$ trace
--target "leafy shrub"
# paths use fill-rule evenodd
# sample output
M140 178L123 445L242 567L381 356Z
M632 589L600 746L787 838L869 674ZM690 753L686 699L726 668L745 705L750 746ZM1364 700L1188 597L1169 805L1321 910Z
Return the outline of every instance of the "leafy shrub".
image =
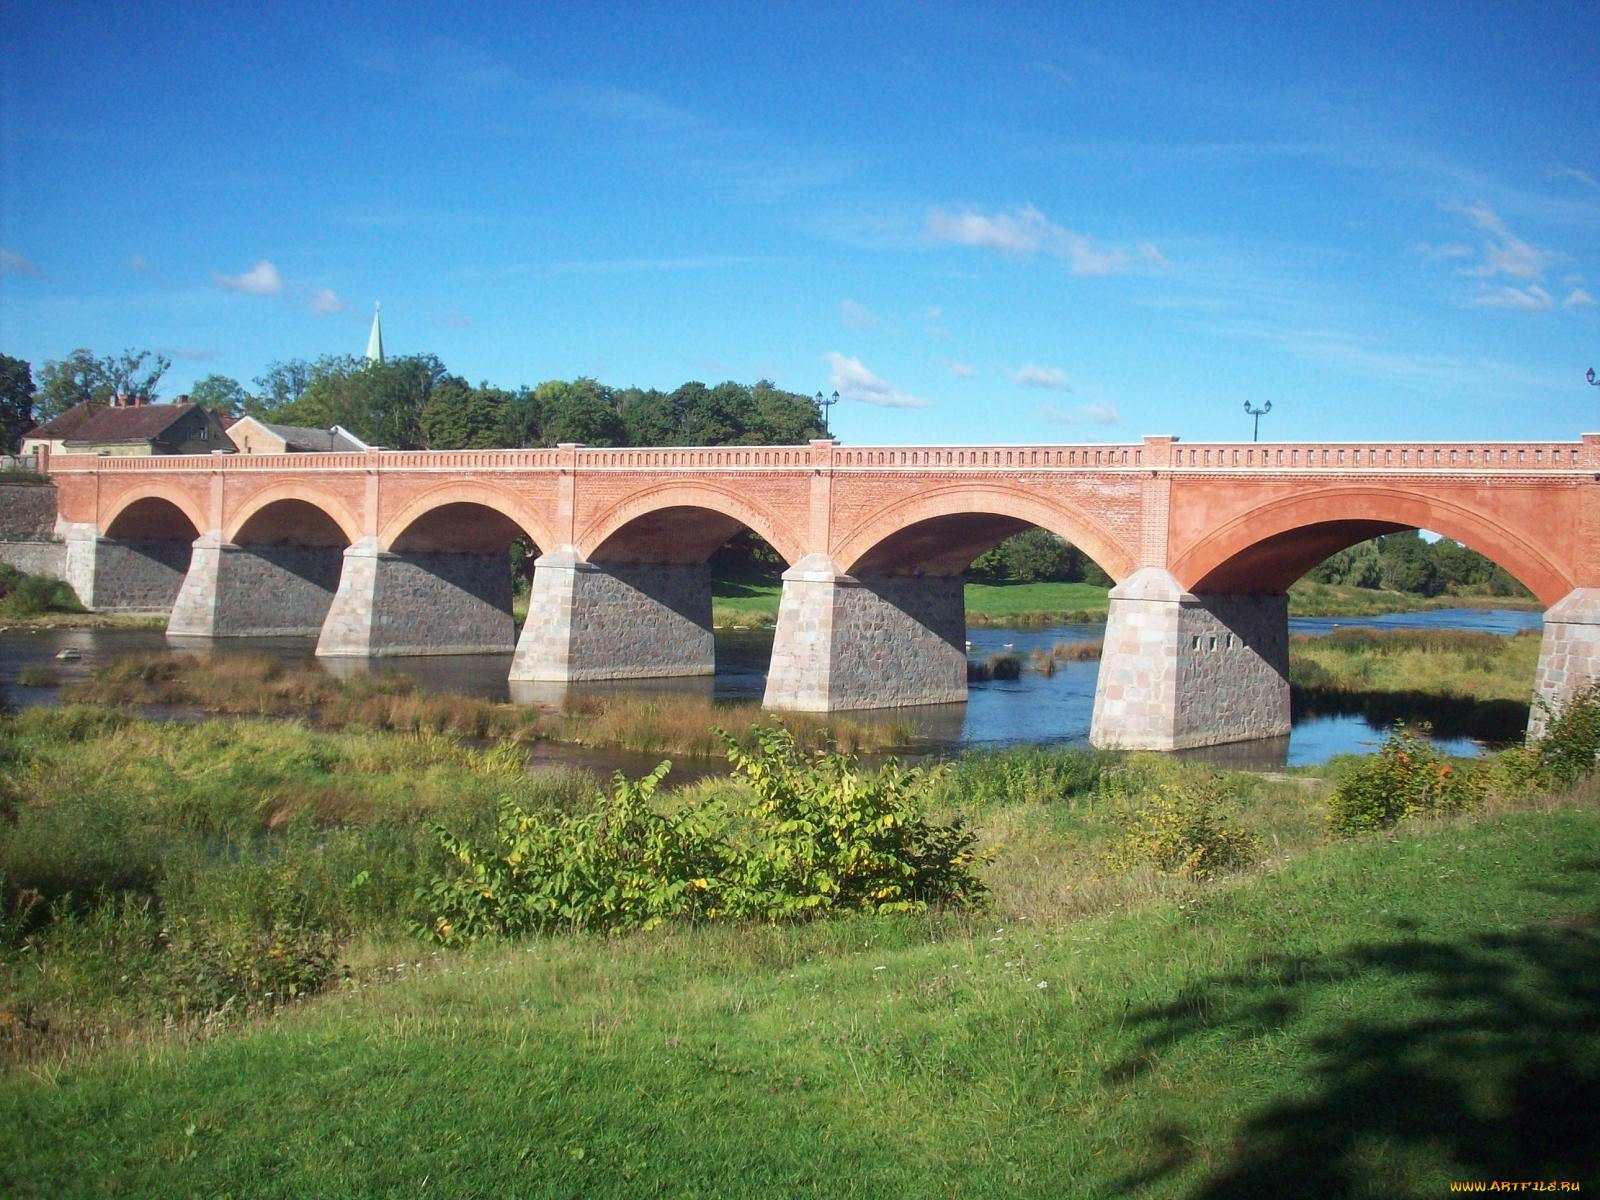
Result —
M1534 699L1546 715L1545 733L1535 742L1501 752L1488 766L1492 786L1515 795L1565 788L1596 769L1600 748L1600 682L1576 692L1558 712L1542 697Z
M28 618L52 612L80 613L85 611L72 588L64 582L26 574L4 564L0 564L0 615L15 618Z
M986 891L973 873L975 836L960 824L934 825L921 814L921 802L939 782L939 773L904 768L892 757L875 773L862 772L853 757L827 752L802 755L788 730L779 725L759 731L756 750L744 751L727 735L730 765L749 783L755 799L747 815L755 829L750 841L737 847L735 884L728 889L728 909L735 915L772 918L796 915L812 909L840 908L897 911L922 909L932 900L974 905Z
M1424 739L1403 726L1394 727L1379 752L1354 764L1340 781L1329 801L1328 830L1343 837L1392 827L1406 817L1465 810L1475 804L1483 782L1476 772L1457 770Z
M432 826L456 867L419 890L417 900L430 916L417 930L447 943L561 927L609 930L648 928L670 919L790 918L838 908L905 911L939 901L962 904L979 902L985 889L972 873L974 837L959 825L934 825L921 816L918 804L937 779L889 760L877 773L862 773L853 757L826 752L803 755L787 728L776 726L757 731L753 750L720 732L736 774L748 785L735 801L716 794L696 806L664 811L657 792L671 765L666 762L635 783L619 773L589 811L577 814L533 811L503 799L490 843Z
M332 975L337 960L335 939L328 930L279 919L267 926L218 923L204 914L179 918L161 933L167 950L162 964L169 1006L181 1015L205 1015L236 1007L247 1010L274 1007L318 992Z
M1248 866L1260 852L1260 839L1237 824L1236 798L1223 779L1214 774L1161 786L1154 797L1136 811L1120 844L1106 856L1112 866L1122 869L1151 866L1161 875L1203 880Z

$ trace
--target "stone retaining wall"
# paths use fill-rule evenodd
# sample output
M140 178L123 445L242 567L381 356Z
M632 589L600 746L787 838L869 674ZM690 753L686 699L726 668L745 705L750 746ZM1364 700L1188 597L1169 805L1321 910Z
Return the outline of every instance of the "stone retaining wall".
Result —
M50 541L54 539L57 516L57 490L49 484L28 484L0 483L0 542Z
M1546 706L1553 712L1559 712L1566 700L1587 685L1600 683L1600 588L1580 588L1572 592L1545 613L1540 656L1536 673L1534 694L1535 702L1530 713L1528 733L1533 739L1542 736L1548 724Z

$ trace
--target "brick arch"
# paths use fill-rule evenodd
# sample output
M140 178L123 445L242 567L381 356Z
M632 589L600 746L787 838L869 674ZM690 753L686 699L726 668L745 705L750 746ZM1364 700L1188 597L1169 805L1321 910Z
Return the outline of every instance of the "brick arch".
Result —
M336 524L349 542L353 543L362 537L362 523L342 498L318 486L300 481L287 481L265 486L249 496L225 525L224 540L232 543L252 518L274 503L287 500L301 501L317 508Z
M1280 592L1332 553L1380 534L1414 528L1427 529L1462 542L1507 570L1549 606L1574 588L1573 578L1559 566L1560 556L1544 549L1535 530L1509 527L1493 516L1452 500L1397 488L1322 488L1261 505L1242 513L1196 540L1173 559L1169 570L1187 590L1221 592Z
M102 535L106 535L124 513L140 501L153 499L163 501L178 509L191 524L195 531L194 537L198 537L207 530L207 521L204 512L191 496L181 489L176 489L156 483L135 485L117 496L99 522L99 529Z
M1040 527L1074 544L1118 582L1138 566L1133 551L1099 521L1077 507L1055 499L1047 499L1019 488L987 486L959 483L925 492L901 501L868 517L836 542L830 555L842 571L851 572L889 539L921 523L943 519L1000 518L990 531L991 542L1029 525Z
M706 510L750 529L768 542L787 564L792 565L806 554L803 536L773 512L740 496L731 489L707 482L675 482L641 489L632 493L598 515L587 524L576 540L581 554L587 558L599 553L607 542L633 522L672 510ZM735 530L722 522L709 535L719 544Z
M412 525L432 511L450 504L475 504L498 513L517 526L543 551L556 544L556 539L549 527L532 509L524 497L507 488L475 481L459 480L441 484L417 495L395 516L386 522L379 533L379 542L384 549L390 549Z

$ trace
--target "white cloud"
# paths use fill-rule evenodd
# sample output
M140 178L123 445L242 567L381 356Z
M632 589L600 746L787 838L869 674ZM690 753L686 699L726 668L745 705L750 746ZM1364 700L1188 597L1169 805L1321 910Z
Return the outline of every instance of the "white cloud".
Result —
M1003 253L1027 257L1037 252L1063 230L1049 222L1037 208L1027 203L1014 214L1000 213L991 217L972 212L955 213L933 210L928 214L927 227L929 233L935 240L988 249Z
M1071 231L1049 220L1031 203L1012 211L986 215L975 211L951 212L934 208L927 216L927 235L934 240L985 249L1007 256L1029 258L1042 252L1063 261L1074 275L1103 276L1133 270L1140 264L1157 269L1171 265L1154 244L1144 241L1133 254L1119 248L1103 246L1089 235Z
M822 357L831 367L829 386L840 392L842 396L872 405L885 407L920 408L930 406L930 401L898 390L864 366L860 360L830 351Z
M268 260L260 260L248 271L236 276L213 273L213 281L222 289L254 295L270 295L280 293L286 284L275 265Z
M1583 170L1569 167L1562 167L1553 172L1556 178L1570 179L1590 189L1600 191L1600 182Z
M1043 402L1034 407L1035 416L1048 423L1068 425L1109 425L1117 423L1121 418L1115 406L1098 402L1086 403L1074 409L1066 409L1052 402Z
M310 312L318 316L324 316L343 311L347 308L346 302L332 290L327 288L315 290L309 301Z
M1475 297L1471 302L1474 307L1508 309L1524 311L1537 311L1548 310L1554 306L1553 297L1543 288L1535 284L1524 288L1505 286L1487 290Z
M174 358L192 361L210 361L221 357L221 352L215 348L195 347L176 347L165 349L163 352Z
M1564 308L1590 307L1597 304L1595 297L1587 291L1581 288L1574 288L1561 303Z
M1071 391L1071 384L1065 373L1059 369L1039 366L1033 363L1029 363L1009 373L1014 381L1021 386L1026 387L1065 391Z
M881 318L866 307L851 299L844 299L840 305L840 313L843 323L849 328L863 330L878 328L881 324Z
M1513 234L1503 220L1488 205L1479 204L1456 210L1485 235L1482 248L1483 260L1478 266L1463 269L1461 273L1475 277L1490 278L1502 275L1524 280L1538 279L1559 257L1533 245Z
M959 378L972 378L976 372L970 364L959 361L941 359L939 364L953 375Z
M43 278L44 273L38 265L31 260L0 246L0 274L16 274L34 278Z

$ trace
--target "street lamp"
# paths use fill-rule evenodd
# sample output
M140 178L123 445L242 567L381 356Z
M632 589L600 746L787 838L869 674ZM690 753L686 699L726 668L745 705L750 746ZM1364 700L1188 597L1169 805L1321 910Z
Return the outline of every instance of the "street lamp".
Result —
M839 392L835 390L829 398L825 398L821 390L817 393L814 399L823 418L824 430L824 436L831 440L832 435L829 429L828 410L840 400Z
M1261 408L1252 408L1248 400L1244 404L1244 409L1246 413L1254 417L1254 428L1253 441L1259 442L1259 422L1260 416L1270 412L1272 407L1270 399Z
M1587 382L1592 386L1600 386L1600 378L1597 378L1595 369L1591 367L1588 370L1586 376Z

